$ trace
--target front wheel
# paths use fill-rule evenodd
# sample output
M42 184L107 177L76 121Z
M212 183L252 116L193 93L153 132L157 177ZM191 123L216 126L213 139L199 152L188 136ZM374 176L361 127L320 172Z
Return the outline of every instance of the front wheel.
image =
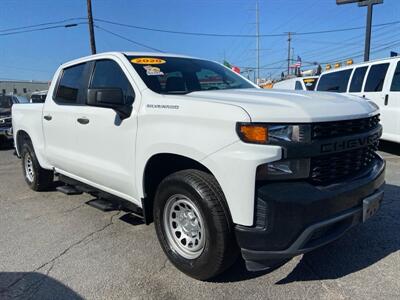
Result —
M180 270L191 277L202 280L207 280L221 273L234 263L237 257L238 249L235 240L232 222L226 205L224 196L218 183L212 175L198 170L183 170L170 175L161 182L156 194L154 206L154 221L158 238L164 251L172 263Z

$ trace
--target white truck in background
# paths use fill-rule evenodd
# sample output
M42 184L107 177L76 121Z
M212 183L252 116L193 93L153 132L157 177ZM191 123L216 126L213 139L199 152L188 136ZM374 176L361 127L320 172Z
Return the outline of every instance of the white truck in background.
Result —
M206 60L162 53L112 52L81 58L60 66L53 79L44 104L14 105L12 109L15 146L21 161L26 182L35 191L48 190L56 176L67 184L59 189L66 193L84 191L119 204L143 218L146 224L153 222L162 248L172 263L184 273L201 280L210 279L230 267L240 252L249 270L264 270L337 239L351 227L366 220L376 212L383 198L385 162L376 152L381 130L377 107L357 97L327 93L263 90L220 64Z
M327 71L322 73L316 89L318 91L324 91L342 93L346 93L364 98L375 103L380 109L380 116L383 129L382 139L393 142L400 143L400 56L374 60Z

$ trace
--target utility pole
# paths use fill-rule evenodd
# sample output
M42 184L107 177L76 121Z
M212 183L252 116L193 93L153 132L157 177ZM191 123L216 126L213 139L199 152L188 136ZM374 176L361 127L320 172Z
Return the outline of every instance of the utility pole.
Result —
M369 61L370 55L371 34L372 22L373 6L377 4L382 4L384 0L336 0L337 5L353 3L357 2L359 7L363 7L367 6L368 7L367 16L366 35L365 40L364 61Z
M92 54L96 54L96 48L94 32L93 18L92 13L92 9L91 0L87 0L87 6L88 22L90 38L90 43Z
M259 84L260 76L260 41L259 22L259 4L258 0L256 2L256 61L257 75L256 82L254 82L258 85Z
M291 52L291 32L288 32L288 51L287 68L287 73L289 76L290 72L290 68Z

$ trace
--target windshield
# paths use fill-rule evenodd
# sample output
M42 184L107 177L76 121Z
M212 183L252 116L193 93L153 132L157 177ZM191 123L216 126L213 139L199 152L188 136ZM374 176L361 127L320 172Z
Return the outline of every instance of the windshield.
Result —
M162 94L185 94L196 91L219 90L233 89L254 88L254 86L232 71L214 62L204 60L178 57L158 57L127 56L130 62L146 85L153 91Z
M1 95L0 98L0 108L11 108L12 104L12 100L11 96L7 96Z
M307 89L307 90L312 91L315 89L318 79L319 78L306 78L304 79L303 80L303 81Z

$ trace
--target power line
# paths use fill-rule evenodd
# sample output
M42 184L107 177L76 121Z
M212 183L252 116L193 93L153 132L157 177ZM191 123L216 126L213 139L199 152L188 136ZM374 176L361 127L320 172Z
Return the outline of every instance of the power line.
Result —
M97 25L95 25L93 26L103 31L120 38L142 47L145 48L158 52L165 52L165 51L152 47L136 41L130 39L126 37L111 31Z
M95 18L94 20L98 22L106 23L119 26L149 31L165 33L174 34L187 35L198 36L221 37L229 37L252 38L256 38L258 35L250 34L221 34L215 33L193 32L177 31L171 30L167 30L156 28L147 27L139 26L101 19ZM357 30L365 29L365 26L358 26L360 27L355 27L336 29L319 31L305 32L293 32L292 35L306 35L325 34L329 33L350 31ZM287 36L287 33L279 33L275 34L260 34L259 37L270 37ZM378 27L392 25L396 24L400 24L400 21L392 21L394 22L383 23L374 25L373 27Z
M62 25L51 26L34 29L25 30L17 31L12 32L0 33L0 36L7 36L25 33L32 32L42 31L59 28L65 28L74 27L83 24L87 24L87 22L79 22L77 23Z
M23 26L21 27L17 27L5 29L1 29L0 32L15 31L21 30L24 29L34 28L44 26L54 25L59 24L65 23L78 20L84 20L87 18L78 17L76 18L70 18L58 21L49 22L32 25Z

